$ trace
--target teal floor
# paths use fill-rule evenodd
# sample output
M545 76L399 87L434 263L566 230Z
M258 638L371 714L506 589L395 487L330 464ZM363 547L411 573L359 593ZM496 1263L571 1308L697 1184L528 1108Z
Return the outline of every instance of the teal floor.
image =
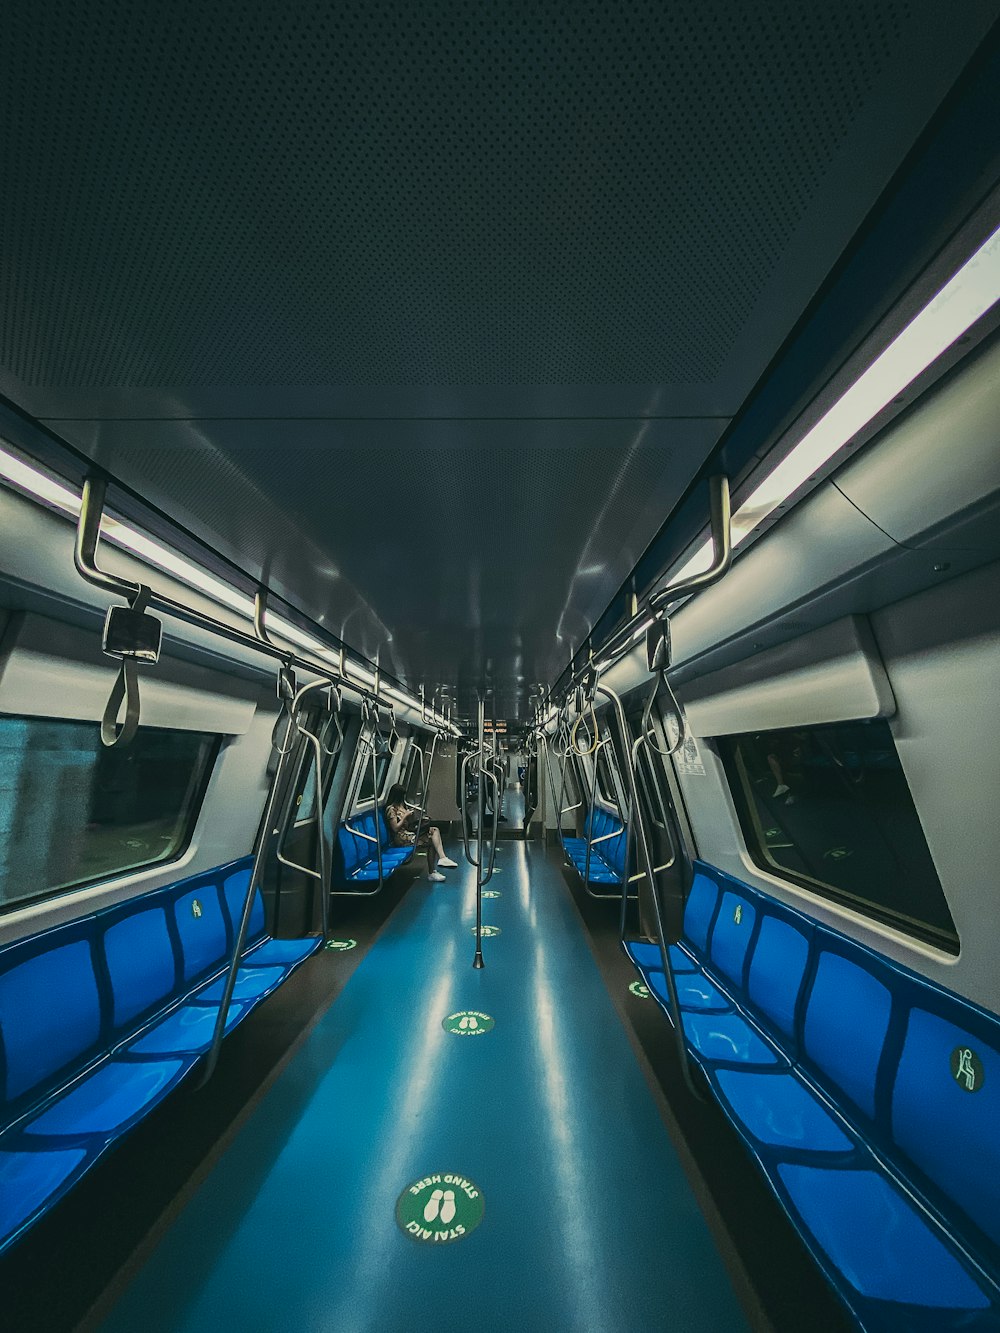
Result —
M483 940L486 970L473 971L474 878L467 868L449 871L446 884L415 883L340 996L295 1054L103 1324L108 1333L248 1333L458 1330L719 1331L748 1327L592 955L555 858L538 844L501 843L496 898L484 902L484 922L500 927L500 936ZM432 1239L415 1240L396 1223L397 1200L409 1185L437 1174L462 1176L481 1198L472 1206L459 1195L456 1223L485 1205L480 1225L451 1241L428 1185L416 1199L438 1222L415 1224ZM492 1016L493 1030L470 1036L444 1031L442 1020L459 1010Z

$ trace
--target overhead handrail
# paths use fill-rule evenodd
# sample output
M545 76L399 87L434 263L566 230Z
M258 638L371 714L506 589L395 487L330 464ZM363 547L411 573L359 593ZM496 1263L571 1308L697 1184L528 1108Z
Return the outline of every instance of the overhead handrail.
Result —
M263 619L268 590L260 586L254 597L254 630L242 629L150 587L144 609L165 613L175 619L240 646L276 659L304 671L325 676L330 674L330 662L316 660L279 644L269 634ZM74 555L74 563L80 576L95 586L131 601L141 588L146 586L102 569L96 563L96 554L106 499L108 480L97 472L84 479ZM351 678L345 643L341 641L322 653L339 653L339 666L335 667L338 685L360 699L371 696L367 686ZM446 724L451 720L442 713L439 718L432 715L425 720L435 725ZM153 659L139 656L138 661Z
M130 745L138 729L141 709L137 667L140 662L153 664L158 661L162 638L162 623L147 612L153 592L147 585L123 578L99 567L97 557L107 486L106 478L90 473L84 480L74 548L74 564L80 575L91 584L126 599L128 607L112 606L107 610L102 637L102 652L121 661L121 665L102 717L100 727L101 742L107 748ZM124 720L119 724L119 716L123 702L125 706Z
M725 474L716 474L708 479L709 493L710 527L713 556L709 569L650 592L640 605L633 596L630 616L626 621L601 647L599 655L604 672L631 651L642 629L662 618L666 607L682 598L703 590L721 579L731 566L733 557L731 521L731 499L729 479ZM587 662L576 670L565 685L567 695L593 670L593 650Z
M634 754L620 696L607 685L597 682L595 692L608 700L612 705L621 743L621 754L626 757L625 767L629 785L630 825L635 829L635 837L649 883L656 921L658 940L681 1070L686 1086L696 1100L703 1100L693 1080L684 1034L680 1007L663 919L648 832L645 827L638 792ZM629 877L626 870L622 887L623 898L628 894Z

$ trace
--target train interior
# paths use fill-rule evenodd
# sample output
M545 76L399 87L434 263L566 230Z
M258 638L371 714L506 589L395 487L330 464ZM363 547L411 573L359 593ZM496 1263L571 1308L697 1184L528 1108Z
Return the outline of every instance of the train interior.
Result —
M5 110L0 360L0 1309L16 1333L538 1329L596 1333L1000 1330L1000 819L1000 8L875 0L833 6L465 3L85 5L13 6L0 59Z

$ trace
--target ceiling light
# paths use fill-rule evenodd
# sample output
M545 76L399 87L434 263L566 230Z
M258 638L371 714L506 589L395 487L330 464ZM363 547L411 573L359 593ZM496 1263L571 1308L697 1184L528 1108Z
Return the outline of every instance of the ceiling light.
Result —
M963 265L751 493L732 518L732 540L734 548L835 455L838 451L939 357L1000 299L1000 228ZM710 568L712 556L711 541L705 541L680 569L670 572L669 581L674 583Z

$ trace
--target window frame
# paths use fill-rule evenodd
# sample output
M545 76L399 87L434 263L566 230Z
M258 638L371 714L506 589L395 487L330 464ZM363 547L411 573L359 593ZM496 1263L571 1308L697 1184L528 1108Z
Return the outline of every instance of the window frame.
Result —
M952 932L890 907L782 864L768 856L764 829L750 791L751 783L739 742L754 732L737 733L713 738L727 788L732 799L743 846L747 856L755 868L781 882L806 891L821 899L846 908L869 920L891 928L910 939L932 947L950 957L960 956L961 941L948 898L926 839L913 796L895 745L895 738L888 732L902 781L924 838L925 849L936 879L942 903L953 926ZM789 731L814 731L832 726L865 723L883 719L849 719L807 727L769 728L765 735Z
M189 798L186 818L181 836L169 853L163 857L109 870L63 885L10 900L0 900L0 919L34 905L68 897L95 887L149 871L162 869L184 859L191 847L203 812L205 799L224 743L228 738L223 734L180 728L140 726L136 736L153 731L197 735L209 742L202 763L202 770L196 781L189 780ZM62 724L93 727L99 738L100 723L88 719L55 717L37 714L14 714L0 711L0 721L10 718L19 721Z

